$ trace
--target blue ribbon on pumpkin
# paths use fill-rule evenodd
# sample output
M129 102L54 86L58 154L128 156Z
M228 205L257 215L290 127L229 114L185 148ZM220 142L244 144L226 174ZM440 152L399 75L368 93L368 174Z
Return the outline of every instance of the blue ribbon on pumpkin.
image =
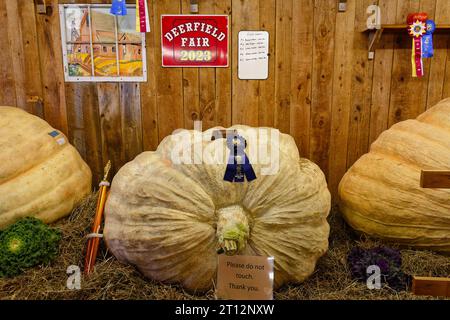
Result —
M110 12L111 14L116 15L124 16L127 15L127 11L126 2L125 0L113 0Z
M422 37L422 57L425 58L430 58L434 56L433 41L433 34L436 28L435 22L432 20L427 20L426 23L426 32Z
M227 146L230 151L230 154L224 178L225 181L234 182L245 182L246 177L248 182L250 182L256 179L256 175L250 162L250 161L245 152L245 149L247 145L246 140L242 136L236 135L227 135Z

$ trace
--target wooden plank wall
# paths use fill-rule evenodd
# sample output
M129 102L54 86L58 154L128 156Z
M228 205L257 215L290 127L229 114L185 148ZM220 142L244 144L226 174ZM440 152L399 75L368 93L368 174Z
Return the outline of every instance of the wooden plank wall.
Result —
M162 139L178 128L192 128L195 120L202 120L204 128L242 124L257 126L274 126L294 137L302 155L318 163L326 174L333 195L343 174L369 147L379 134L396 122L415 117L443 98L450 96L450 57L448 46L450 35L435 35L435 57L425 63L426 75L423 79L411 79L410 40L405 34L384 34L374 61L367 60L367 36L361 32L366 24L368 4L377 4L381 7L383 23L404 23L408 12L424 10L439 23L450 23L450 7L447 0L348 0L347 12L337 12L337 0L200 0L200 13L230 14L231 23L230 68L208 69L165 69L161 67L160 34L160 14L189 13L189 0L149 0L152 32L147 35L147 57L149 79L147 83L86 83L82 84L64 83L60 39L58 3L111 3L106 0L46 0L50 7L46 15L37 14L34 0L0 0L0 27L3 32L0 42L2 63L0 67L0 105L15 105L43 118L55 127L65 132L92 169L96 182L100 177L103 166L108 159L112 160L115 170L144 150L154 150ZM237 79L237 33L241 30L267 30L270 34L270 77L264 81L242 81Z

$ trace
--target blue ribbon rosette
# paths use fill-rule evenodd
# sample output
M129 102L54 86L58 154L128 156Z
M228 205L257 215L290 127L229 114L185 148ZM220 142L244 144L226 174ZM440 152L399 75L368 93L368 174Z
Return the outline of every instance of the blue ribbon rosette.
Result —
M236 134L237 135L227 135L227 146L230 151L230 154L224 178L225 181L234 182L245 182L245 177L248 182L252 181L256 179L256 175L251 164L249 159L246 154L245 151L247 144L246 140L241 136Z
M127 15L127 11L126 2L125 0L113 0L110 12L111 14L116 15L124 16Z
M436 28L435 22L432 20L427 20L426 23L426 33L423 35L422 40L422 57L425 58L430 58L434 56L433 41L433 36L432 36Z

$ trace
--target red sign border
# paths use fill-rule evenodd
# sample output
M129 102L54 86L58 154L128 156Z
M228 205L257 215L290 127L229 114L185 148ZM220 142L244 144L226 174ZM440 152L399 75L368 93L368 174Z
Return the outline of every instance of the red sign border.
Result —
M161 64L163 68L228 68L230 65L230 22L229 15L223 14L161 14L160 20L161 28ZM222 17L226 17L227 19L227 65L208 65L204 66L200 65L164 65L164 55L163 36L164 38L163 29L163 16L169 16L173 17L175 16L188 17L186 16L193 17L209 17L213 16Z

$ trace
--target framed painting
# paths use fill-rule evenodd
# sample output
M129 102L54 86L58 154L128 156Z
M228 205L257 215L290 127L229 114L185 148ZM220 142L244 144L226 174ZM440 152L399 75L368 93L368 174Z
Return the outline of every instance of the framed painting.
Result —
M128 14L124 16L116 16L109 13L110 5L84 4L63 4L59 6L60 11L61 33L65 78L66 82L147 82L147 76L145 33L136 32L136 6L128 5Z

